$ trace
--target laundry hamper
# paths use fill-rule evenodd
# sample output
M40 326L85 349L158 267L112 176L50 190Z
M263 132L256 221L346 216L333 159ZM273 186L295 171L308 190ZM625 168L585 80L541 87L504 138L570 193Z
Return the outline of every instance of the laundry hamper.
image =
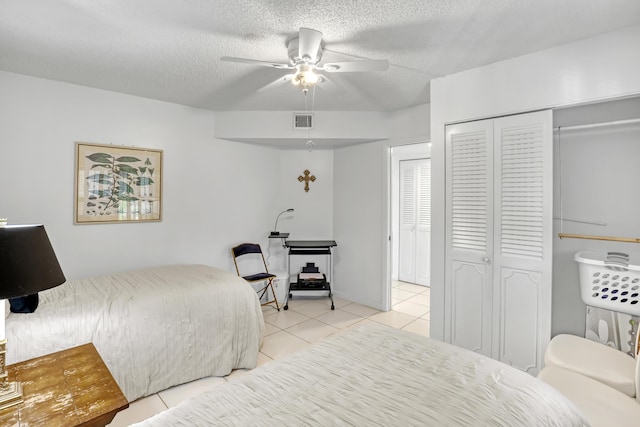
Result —
M579 272L581 296L585 304L591 306L636 316L640 316L640 254L628 254L617 252L582 251L575 254L574 258L579 264Z

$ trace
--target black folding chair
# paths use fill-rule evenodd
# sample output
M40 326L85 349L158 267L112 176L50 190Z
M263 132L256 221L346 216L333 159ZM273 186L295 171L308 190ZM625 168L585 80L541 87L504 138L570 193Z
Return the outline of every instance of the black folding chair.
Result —
M274 303L279 312L280 308L273 286L273 279L277 277L276 275L269 273L265 259L259 244L249 243L244 243L232 248L232 253L236 270L238 275L250 283L259 282L264 282L266 285L257 291L260 302L266 294L268 300L260 305L265 305ZM251 271L260 270L247 275L242 275L238 264L242 262L243 266L247 264L246 262L251 263L252 259L255 268ZM270 288L273 299L268 301L269 296L268 292ZM261 259L263 268L261 268L259 260ZM239 260L242 256L243 260Z

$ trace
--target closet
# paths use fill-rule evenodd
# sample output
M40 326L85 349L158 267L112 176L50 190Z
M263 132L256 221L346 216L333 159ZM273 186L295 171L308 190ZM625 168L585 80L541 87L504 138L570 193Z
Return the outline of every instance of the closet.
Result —
M398 277L401 281L428 286L430 282L430 275L431 209L431 159L400 160L400 208L399 218L400 222L399 229L399 260Z
M640 171L637 164L640 157L640 96L562 108L554 110L554 186L555 190L554 213L554 281L552 334L567 333L587 337L626 352L630 351L629 339L636 328L630 316L601 308L587 307L581 297L578 264L573 258L579 251L616 252L634 255L640 253L640 244L635 243L640 237L640 200L637 196ZM583 238L567 238L573 235Z
M446 126L446 202L445 339L454 344L499 360L535 375L542 367L542 357L551 333L552 227L553 174L552 111L531 113Z

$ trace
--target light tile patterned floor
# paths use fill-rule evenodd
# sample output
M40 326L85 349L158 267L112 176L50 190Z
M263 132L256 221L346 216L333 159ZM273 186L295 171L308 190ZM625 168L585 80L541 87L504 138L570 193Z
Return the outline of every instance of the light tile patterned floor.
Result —
M289 302L289 310L277 312L272 306L264 306L265 334L258 360L258 366L287 355L342 330L372 322L376 322L429 337L430 317L430 288L402 282L394 281L392 291L392 311L384 312L339 298L334 298L335 310L330 310L330 303L327 298L295 297ZM210 387L214 387L242 376L248 370L236 370L227 376L206 378L169 389L131 403L128 409L119 413L110 425L112 427L126 426L144 420L161 411L174 406Z

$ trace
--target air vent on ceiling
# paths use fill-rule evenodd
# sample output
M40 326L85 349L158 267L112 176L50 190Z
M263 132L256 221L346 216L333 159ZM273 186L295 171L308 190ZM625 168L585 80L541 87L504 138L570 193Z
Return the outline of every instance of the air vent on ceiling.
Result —
M294 117L293 128L296 129L310 129L313 127L312 124L313 113L294 113Z

